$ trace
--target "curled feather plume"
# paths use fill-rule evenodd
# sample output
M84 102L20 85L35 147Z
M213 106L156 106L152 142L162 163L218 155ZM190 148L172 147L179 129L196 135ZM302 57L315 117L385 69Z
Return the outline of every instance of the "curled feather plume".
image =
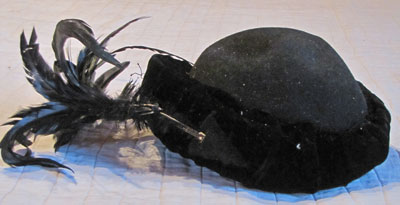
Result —
M135 95L135 83L130 80L117 98L112 98L105 94L104 90L112 80L128 67L129 62L119 62L115 57L116 53L128 49L146 49L166 54L168 53L160 50L143 46L134 46L121 48L112 53L106 51L105 46L110 39L130 24L143 18L143 17L130 21L107 36L99 44L96 40L90 27L84 21L76 19L68 19L60 21L57 25L54 33L52 45L56 59L52 68L47 64L39 52L39 46L36 42L37 36L34 28L28 42L24 33L21 34L20 43L21 54L28 80L39 94L49 100L41 105L21 110L12 116L12 120L4 124L13 126L5 135L0 144L2 158L10 166L37 165L47 167L72 169L62 164L48 158L34 158L29 147L32 143L29 139L30 136L53 134L56 140L54 147L56 151L61 146L69 143L82 127L99 119L122 121L133 119L139 129L146 125L146 116L157 114L164 117L183 130L188 130L198 136L202 137L202 135L164 113L156 104L146 104L138 102L139 96ZM80 51L76 64L67 60L64 51L64 44L68 38L75 38L86 47ZM95 71L106 62L115 66L96 78ZM13 148L17 144L26 147L27 151L24 155L14 152Z

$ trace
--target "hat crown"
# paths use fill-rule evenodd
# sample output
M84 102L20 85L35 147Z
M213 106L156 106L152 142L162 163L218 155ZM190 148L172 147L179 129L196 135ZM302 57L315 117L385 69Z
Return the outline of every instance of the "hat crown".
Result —
M343 131L362 122L367 112L366 102L358 85L348 68L340 57L330 45L319 37L297 30L285 28L258 28L240 32L227 37L215 43L209 47L201 54L190 73L192 77L207 85L218 88L228 93L248 109L257 109L269 113L290 123L310 122L315 126L324 130L333 131Z

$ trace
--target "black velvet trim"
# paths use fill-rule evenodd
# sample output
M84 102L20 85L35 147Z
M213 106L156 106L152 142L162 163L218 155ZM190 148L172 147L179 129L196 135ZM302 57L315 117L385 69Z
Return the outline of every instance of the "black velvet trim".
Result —
M200 128L207 116L211 116L216 120L218 129L222 130L227 143L218 146L233 146L246 163L226 163L217 156L213 158L201 154L193 154L189 148L193 144L201 146L195 139L178 129L169 125L167 121L157 117L149 119L149 125L155 135L171 150L191 159L200 166L204 166L217 172L222 176L230 178L240 182L247 187L269 191L289 193L298 192L313 193L319 190L345 185L364 174L386 159L389 148L390 114L381 101L360 83L360 87L368 104L368 113L363 122L351 128L345 132L338 133L328 132L319 129L309 123L303 123L289 124L267 113L257 110L248 110L228 94L222 91L202 84L186 75L185 71L191 69L189 65L166 56L154 55L150 61L140 92L142 100L153 102L158 102L164 111L196 129ZM206 152L208 147L201 147Z

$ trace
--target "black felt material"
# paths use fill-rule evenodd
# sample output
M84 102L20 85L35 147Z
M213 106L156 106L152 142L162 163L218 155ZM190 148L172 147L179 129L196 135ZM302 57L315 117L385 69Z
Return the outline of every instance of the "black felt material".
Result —
M285 28L258 28L237 33L222 39L208 47L199 57L190 73L192 77L207 85L218 88L230 94L237 100L241 102L249 109L258 109L271 114L292 123L309 122L325 130L342 131L355 125L364 118L367 111L366 103L360 89L349 70L341 58L330 45L320 38L302 31Z
M154 55L149 62L140 92L143 101L157 101L165 112L194 128L205 132L207 136L202 143L173 126L161 118L155 117L148 120L149 126L157 137L172 151L177 152L183 156L194 160L196 164L210 168L223 176L231 178L240 182L246 186L271 191L290 193L297 192L312 193L319 190L344 185L361 176L374 167L384 161L387 155L389 145L390 115L381 101L358 82L368 107L366 114L361 121L350 129L338 132L325 131L310 123L292 123L259 109L252 109L223 90L203 84L187 75L191 68L188 63L176 60L168 56Z

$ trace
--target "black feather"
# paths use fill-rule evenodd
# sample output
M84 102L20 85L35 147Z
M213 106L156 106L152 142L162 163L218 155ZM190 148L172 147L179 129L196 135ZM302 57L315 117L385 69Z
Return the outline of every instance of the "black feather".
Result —
M111 81L126 68L129 64L129 62L125 62L121 64L123 66L118 67L114 67L110 69L104 73L95 81L95 85L99 87L100 89L104 90Z
M104 90L110 82L128 66L129 62L120 63L115 57L116 53L129 48L123 48L111 53L107 52L103 46L114 36L130 24L143 18L138 18L127 23L110 34L99 44L94 37L91 29L85 22L75 19L62 20L57 24L52 44L56 59L52 68L45 62L39 52L39 46L36 42L37 36L34 28L28 43L23 32L20 38L20 46L21 54L27 79L33 86L35 90L49 101L41 105L21 110L12 116L12 120L3 125L14 125L6 134L0 144L2 159L11 166L38 165L49 167L71 169L53 160L44 158L34 158L29 147L32 143L28 138L33 136L53 134L56 141L54 146L55 150L71 141L82 127L99 119L121 121L132 119L140 130L146 126L146 116L161 113L157 104L140 104L134 92L136 82L130 81L116 100L105 94ZM76 64L66 59L64 52L64 45L67 38L75 38L84 44L85 48L81 50ZM95 71L106 62L115 66L95 80ZM26 147L27 151L25 155L14 153L13 148L17 143ZM134 48L148 49L166 54L166 52L156 49L140 46ZM178 122L180 128L184 126ZM176 123L176 119L170 118ZM163 113L163 116L169 116Z
M119 98L122 99L129 99L127 98L131 97L132 93L134 90L136 86L135 85L136 83L132 80L130 80L125 86L121 93L120 92Z
M45 62L39 52L39 46L36 42L37 38L35 28L33 30L28 44L24 33L21 34L20 43L21 54L28 80L39 94L50 101L38 106L21 110L11 117L15 118L3 125L14 125L5 135L1 143L1 153L4 161L12 166L33 165L61 168L69 168L51 159L39 158L32 157L29 147L32 143L28 138L32 135L42 135L53 134L56 139L55 149L70 142L79 130L86 124L94 122L98 119L109 118L121 120L136 116L135 111L128 113L121 112L124 108L114 109L123 105L127 107L131 106L130 100L116 101L106 95L103 90L107 85L111 81L128 66L128 62L120 64L113 56L104 50L94 38L91 30L85 22L73 19L68 19L60 22L57 26L54 36L53 43L56 58L54 70ZM77 65L65 59L63 48L65 40L70 37L75 38L82 42L86 47L81 53ZM104 74L94 83L91 72L97 68L99 59L112 63L115 67ZM13 148L17 143L27 147L27 152L24 156L14 152ZM63 80L60 74L64 75L68 81ZM118 31L108 37L108 39L119 32Z

